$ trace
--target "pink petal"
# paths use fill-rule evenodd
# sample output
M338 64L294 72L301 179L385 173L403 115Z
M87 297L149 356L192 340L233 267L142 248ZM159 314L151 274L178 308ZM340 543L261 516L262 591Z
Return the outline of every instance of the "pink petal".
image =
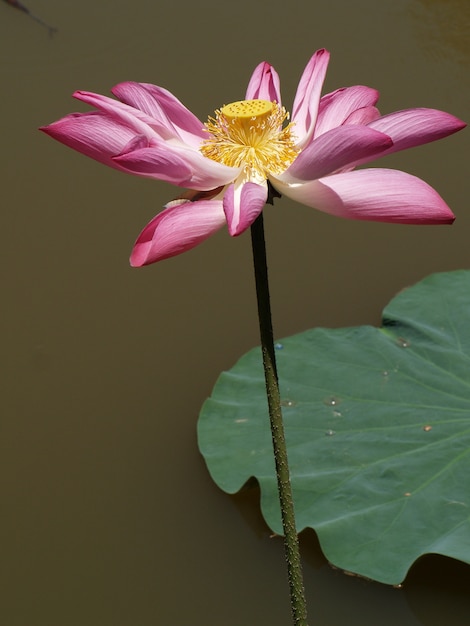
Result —
M371 122L379 118L380 114L379 110L373 106L367 106L356 110L351 113L345 120L344 124L352 124L367 125Z
M135 132L101 112L96 111L88 113L79 113L71 114L47 126L41 127L40 130L64 144L94 159L111 167L121 170L123 169L119 164L112 160L113 156L120 153L136 136Z
M172 128L176 136L189 145L199 146L202 139L207 138L203 123L192 113L174 96L168 91L160 87L151 84L132 82L124 82L116 85L111 92L123 102L142 111L153 118Z
M292 120L295 124L293 132L298 138L297 144L301 149L309 143L314 131L317 118L320 96L329 60L329 54L326 50L320 49L314 54L308 63L303 73L298 86L292 110Z
M344 168L351 168L365 159L372 159L392 145L392 140L386 135L373 130L365 126L353 125L345 125L328 131L312 141L297 157L293 164L278 178L284 182L292 183L317 179L326 176Z
M116 100L102 95L84 91L76 91L73 95L77 99L93 106L100 110L116 121L129 128L137 134L145 135L148 139L157 138L171 138L175 133L170 134L171 130L166 128L151 117L140 111ZM163 134L159 133L161 128Z
M119 156L131 152L145 148L148 148L150 144L147 138L140 135L136 135L125 145L121 152Z
M314 136L317 137L322 134L345 123L352 123L347 121L354 112L365 107L375 107L379 94L377 90L364 86L355 86L339 89L324 96L320 99L318 116ZM376 117L380 115L375 108L373 110Z
M131 143L129 152L123 151L123 153L113 158L113 162L118 164L121 168L131 173L161 180L181 186L188 186L192 176L192 169L184 160L172 151L167 149L165 144L136 149L132 149L132 143Z
M119 155L112 159L121 167L132 173L152 178L169 181L181 186L190 187L197 190L207 190L231 183L238 175L241 169L226 166L203 156L200 152L184 146L173 143L165 142L158 143L154 142L150 147Z
M129 261L134 268L150 264L185 252L201 243L224 225L225 219L221 200L201 200L193 202L186 201L170 206L157 215L143 230L136 241Z
M272 66L266 62L262 62L255 68L248 85L245 98L248 100L253 99L257 99L266 100L270 102L275 101L281 105L280 80L278 74Z
M419 178L397 170L381 169L374 168L333 175L317 180L298 185L275 185L278 191L299 202L331 214L351 219L414 224L451 224L455 218L449 208L436 191Z
M452 115L438 110L423 108L413 108L386 115L370 123L368 126L392 136L393 146L385 154L390 153L420 145L443 138L460 130L466 126L464 122Z
M237 236L244 232L255 220L261 212L267 200L267 182L262 185L250 182L240 183L230 185L225 192L223 200L223 207L226 217L229 232L231 236Z

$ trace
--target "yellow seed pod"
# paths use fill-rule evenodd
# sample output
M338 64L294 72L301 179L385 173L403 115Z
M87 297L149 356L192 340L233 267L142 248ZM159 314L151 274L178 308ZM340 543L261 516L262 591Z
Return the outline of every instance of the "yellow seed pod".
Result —
M274 107L273 103L263 100L244 100L242 101L237 101L229 104L222 107L221 112L226 118L235 119L247 119L270 115L273 111Z

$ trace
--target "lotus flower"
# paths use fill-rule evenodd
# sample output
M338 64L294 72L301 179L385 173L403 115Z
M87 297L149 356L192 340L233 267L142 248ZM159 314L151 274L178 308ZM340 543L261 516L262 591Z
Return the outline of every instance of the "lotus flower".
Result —
M428 224L453 223L454 215L436 191L417 177L392 169L353 169L378 157L445 137L463 128L466 124L448 113L426 108L413 108L381 116L376 107L379 92L364 85L343 88L320 97L329 59L327 50L319 50L312 56L301 77L293 103L291 119L282 104L279 77L273 67L265 61L257 66L249 82L245 99L222 107L204 125L171 93L160 87L145 83L125 82L113 87L112 92L117 99L82 91L74 93L76 98L96 108L93 112L71 114L41 129L54 138L88 156L116 169L169 182L189 190L168 204L144 229L136 241L131 257L131 266L142 266L182 253L199 244L227 223L230 236L240 235L252 224L272 195L284 195L310 207L345 218L401 223Z

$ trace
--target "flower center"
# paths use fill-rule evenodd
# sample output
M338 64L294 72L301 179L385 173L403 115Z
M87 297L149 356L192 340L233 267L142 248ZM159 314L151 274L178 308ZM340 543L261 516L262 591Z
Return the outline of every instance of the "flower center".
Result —
M269 174L280 174L293 162L299 151L295 146L291 122L282 129L282 124L288 119L289 115L284 108L273 102L262 100L245 100L231 103L215 111L216 118L209 117L205 126L210 135L200 148L203 155L223 164L234 167L243 167L245 179L260 182L266 180Z

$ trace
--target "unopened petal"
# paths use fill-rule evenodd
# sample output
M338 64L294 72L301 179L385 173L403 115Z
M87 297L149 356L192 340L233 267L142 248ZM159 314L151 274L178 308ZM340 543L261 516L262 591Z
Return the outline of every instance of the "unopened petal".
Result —
M344 168L351 168L364 159L372 159L391 146L393 142L388 135L373 130L365 126L355 125L345 125L328 131L312 141L305 150L301 152L294 162L278 179L290 183L317 179L336 172Z
M157 215L143 230L136 241L129 261L133 267L139 267L178 255L191 249L201 243L222 227L225 222L225 217L221 200L200 200L195 202L183 201L179 204L170 206Z
M322 49L316 52L312 57L306 67L299 82L292 110L292 120L295 125L293 131L298 139L297 144L299 148L305 147L310 141L313 135L317 118L320 96L329 60L329 54L326 50Z
M297 185L276 185L278 191L303 204L334 215L351 219L410 224L451 224L455 218L448 206L435 190L419 178L397 170L373 168L333 175L317 180Z
M248 100L257 99L266 100L270 102L275 101L281 106L280 80L278 75L274 68L267 62L262 62L255 68L248 85L245 98Z
M223 203L223 207L226 217L229 232L231 236L237 236L244 232L255 220L262 211L267 199L267 183L259 184L251 182L238 182L229 186L224 194Z

